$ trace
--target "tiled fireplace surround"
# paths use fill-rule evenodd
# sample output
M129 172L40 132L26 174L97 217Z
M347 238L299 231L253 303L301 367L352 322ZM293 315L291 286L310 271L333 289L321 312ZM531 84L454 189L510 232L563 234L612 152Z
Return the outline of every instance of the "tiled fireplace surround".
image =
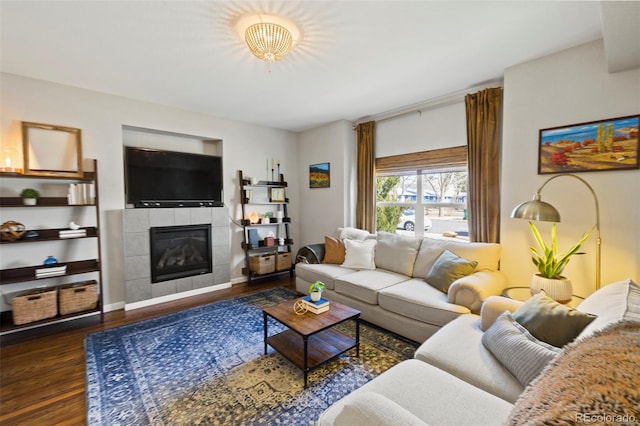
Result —
M125 281L125 304L148 301L154 298L172 295L230 282L230 226L229 211L227 207L205 208L152 208L123 209L124 251ZM212 273L199 275L155 283L151 283L150 260L150 244L149 229L153 227L187 225L197 224L211 224L212 233L211 237L212 249Z

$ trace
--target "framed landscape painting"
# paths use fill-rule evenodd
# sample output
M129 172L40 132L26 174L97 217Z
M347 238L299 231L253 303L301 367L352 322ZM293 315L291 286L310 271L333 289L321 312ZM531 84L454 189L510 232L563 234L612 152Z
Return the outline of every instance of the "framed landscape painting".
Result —
M319 163L321 164L309 165L309 188L326 188L330 187L330 163Z
M539 130L539 151L538 174L634 169L639 169L639 152L638 132L640 121L640 115L635 115L544 129Z

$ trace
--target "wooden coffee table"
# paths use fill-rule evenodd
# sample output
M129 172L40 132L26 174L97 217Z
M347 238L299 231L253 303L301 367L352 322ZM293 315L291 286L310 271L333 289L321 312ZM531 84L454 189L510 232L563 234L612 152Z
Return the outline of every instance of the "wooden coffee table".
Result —
M331 301L329 311L318 314L308 312L302 315L297 315L293 310L293 306L297 299L281 303L277 305L263 308L264 334L264 353L267 354L267 345L271 346L296 366L303 371L305 389L307 385L308 373L352 348L356 348L356 356L359 356L359 323L360 311L333 301ZM355 320L355 339L341 333L332 327L351 319ZM285 331L272 336L268 336L268 316L288 327Z

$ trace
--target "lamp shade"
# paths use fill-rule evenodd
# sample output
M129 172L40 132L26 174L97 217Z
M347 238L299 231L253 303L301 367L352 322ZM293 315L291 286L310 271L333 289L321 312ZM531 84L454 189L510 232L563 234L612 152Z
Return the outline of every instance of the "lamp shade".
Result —
M560 215L557 209L550 204L535 198L534 200L524 202L515 207L511 214L511 218L515 218L540 221L560 222Z

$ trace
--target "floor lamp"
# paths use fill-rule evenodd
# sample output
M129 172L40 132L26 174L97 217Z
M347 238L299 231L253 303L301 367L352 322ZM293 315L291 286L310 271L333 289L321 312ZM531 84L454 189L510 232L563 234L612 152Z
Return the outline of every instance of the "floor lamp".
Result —
M601 247L600 224L600 212L598 199L594 190L585 180L578 176L573 174L557 174L548 179L537 189L532 200L519 204L512 212L510 217L515 218L540 221L560 222L560 215L557 209L550 204L541 200L541 190L551 181L560 177L570 177L578 180L584 184L590 191L593 196L595 204L596 214L596 283L595 285L596 291L600 288L601 282Z

